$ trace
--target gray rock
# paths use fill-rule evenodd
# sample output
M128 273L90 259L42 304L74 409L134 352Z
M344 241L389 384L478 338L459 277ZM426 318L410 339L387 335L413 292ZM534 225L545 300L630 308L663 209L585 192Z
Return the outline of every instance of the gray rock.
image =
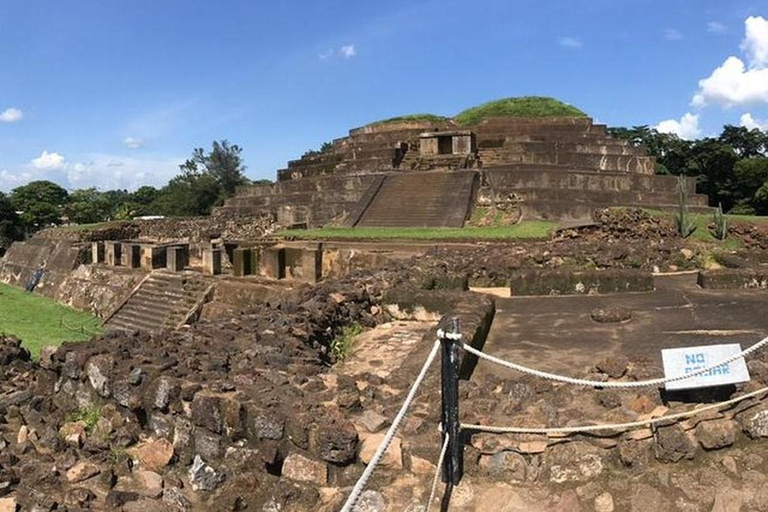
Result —
M696 428L696 437L704 449L709 450L718 449L733 445L736 440L737 426L734 421L725 419L720 420L704 421L698 424Z
M661 427L656 430L655 435L654 451L657 459L663 462L676 462L682 459L691 459L695 456L696 445L679 424L675 424L670 426Z
M222 440L221 436L210 432L202 428L196 428L194 434L195 449L200 455L202 457L209 460L214 459L218 459L222 454Z
M160 377L154 385L154 394L153 407L162 411L167 411L170 404L180 396L180 386L170 378L166 377Z
M162 502L171 505L183 510L187 510L191 509L191 502L178 487L171 487L163 490Z
M380 492L372 490L366 490L361 495L357 503L352 510L354 512L385 512L387 508L387 503L383 496Z
M377 433L389 424L389 420L381 414L371 410L366 410L361 416L359 420L362 425L371 433Z
M509 451L503 451L488 457L486 468L489 474L495 477L503 477L504 481L519 482L524 482L526 478L526 470L527 466L525 458L521 455L515 452Z
M740 416L743 422L743 430L752 438L763 438L768 437L768 409L764 409L756 412L749 411Z
M194 460L192 466L189 470L188 474L189 480L193 490L197 491L201 490L206 491L211 491L215 489L227 478L223 471L217 470L205 463L201 457L197 455Z
M140 367L136 367L129 374L127 381L130 384L134 386L141 384L146 374Z
M251 419L251 427L253 436L259 439L279 440L283 438L285 430L285 419L277 412L253 408L249 411Z
M92 387L101 397L108 398L110 395L110 375L115 362L111 355L98 355L91 358L86 365L86 372L89 381Z

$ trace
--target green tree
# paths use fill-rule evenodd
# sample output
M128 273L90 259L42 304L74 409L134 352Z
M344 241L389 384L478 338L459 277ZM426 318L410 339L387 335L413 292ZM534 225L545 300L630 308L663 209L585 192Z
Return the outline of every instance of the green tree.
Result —
M63 212L63 208L67 201L68 197L67 191L61 187L49 181L34 181L15 189L11 193L11 202L16 210L21 212L21 220L28 231L35 231L51 224L60 224Z
M732 147L740 158L748 158L761 155L768 151L768 135L756 128L751 130L744 127L739 127L731 125L725 125L723 130L719 138L720 141Z
M754 198L754 203L756 212L762 215L768 215L768 180L756 191Z
M64 209L65 214L71 222L79 224L86 224L102 222L110 220L113 207L107 194L100 192L94 188L76 190L71 193L67 204Z
M180 166L183 171L196 175L206 175L211 177L218 192L217 203L222 203L228 197L234 195L237 187L248 182L244 175L245 168L240 155L242 148L237 145L230 145L228 141L213 141L211 151L207 153L203 148L197 148L193 150L193 156Z
M219 197L219 191L215 179L210 174L187 170L182 174L172 179L162 190L152 206L157 212L167 216L194 216L210 214L212 207L216 204Z
M736 162L733 169L734 173L734 197L737 202L748 203L755 197L755 193L768 181L768 158L764 157L743 158Z
M14 208L9 198L0 191L0 257L12 242L21 238L23 233L21 221Z

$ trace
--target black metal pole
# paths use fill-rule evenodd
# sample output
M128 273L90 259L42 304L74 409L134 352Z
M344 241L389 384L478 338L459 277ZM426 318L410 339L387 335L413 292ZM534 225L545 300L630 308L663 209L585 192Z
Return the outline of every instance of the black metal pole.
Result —
M459 321L458 317L450 317L440 330L441 352L441 372L442 406L441 418L443 429L443 442L445 442L445 435L449 436L448 446L442 473L442 481L457 485L463 476L463 452L460 436L458 385L459 362L458 351L458 342L461 338Z

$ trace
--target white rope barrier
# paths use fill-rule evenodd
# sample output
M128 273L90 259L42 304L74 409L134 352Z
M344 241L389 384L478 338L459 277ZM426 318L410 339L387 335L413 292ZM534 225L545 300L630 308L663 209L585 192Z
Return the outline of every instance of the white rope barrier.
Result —
M440 341L437 339L425 363L413 384L404 402L381 443L361 476L358 480L340 512L351 512L358 500L375 468L379 463L392 442L407 411L414 399L418 390L437 354L440 347Z
M442 470L445 457L449 443L449 436L446 434L440 454L439 454L435 476L433 480L431 490L427 504L425 508L425 512L430 512L434 498L435 497L439 479L442 474Z
M692 417L711 410L727 407L762 394L768 393L768 386L726 401L701 407L688 411L665 416L632 422L616 424L591 425L568 427L544 428L501 427L471 424L462 424L461 428L484 432L504 434L565 434L603 430L626 430L684 418Z
M631 382L603 382L585 379L578 379L541 371L507 361L480 351L465 343L460 345L463 350L480 358L504 367L537 377L569 384L599 388L637 388L659 386L667 383L685 380L704 374L714 369L728 364L746 356L768 344L768 336L762 340L739 353L728 358L682 376Z

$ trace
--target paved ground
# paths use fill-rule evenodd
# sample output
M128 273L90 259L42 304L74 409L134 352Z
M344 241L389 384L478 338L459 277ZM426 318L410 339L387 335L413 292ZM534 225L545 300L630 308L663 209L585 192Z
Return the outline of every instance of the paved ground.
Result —
M762 339L768 332L768 293L761 291L734 290L724 291L702 290L696 284L696 275L656 277L656 292L596 296L496 298L497 312L484 352L540 369L575 375L611 354L625 354L631 357L646 356L661 367L660 349L721 343L741 343L743 349ZM618 324L599 324L591 319L591 310L609 305L617 305L632 309L632 320ZM476 369L476 377L490 371L500 375L510 375L503 369L482 361Z

